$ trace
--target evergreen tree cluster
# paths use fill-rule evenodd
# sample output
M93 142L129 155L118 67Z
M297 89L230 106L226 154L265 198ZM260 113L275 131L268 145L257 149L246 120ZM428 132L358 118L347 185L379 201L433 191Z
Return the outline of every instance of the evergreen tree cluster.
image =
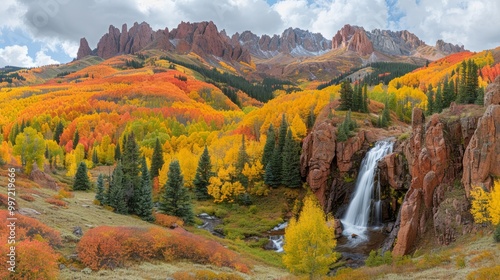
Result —
M343 142L347 140L350 136L351 135L351 131L356 130L357 126L356 122L351 118L351 113L350 109L347 113L345 118L343 122L338 126L337 131L337 141L339 142Z
M268 186L277 187L280 185L284 185L291 188L296 188L302 186L302 181L300 173L300 143L299 143L293 139L292 131L287 123L284 114L278 131L277 142L274 128L271 123L267 133L267 137L262 158L262 163L265 168L264 181Z
M104 181L102 176L100 175L97 182L97 191L96 198L101 204L113 207L117 213L124 214L135 214L147 221L153 221L153 209L152 186L150 173L147 167L145 157L140 157L138 144L133 133L123 138L123 153L113 173L107 189L104 186Z
M263 83L252 83L240 76L234 75L226 72L224 73L219 72L216 68L209 69L167 57L162 57L160 58L191 69L201 74L218 87L223 88L217 84L219 83L223 83L233 88L241 90L246 93L251 97L263 102L267 102L273 98L273 91L282 87L282 85L287 83L287 82L274 79L265 79Z
M368 112L368 98L367 85L365 84L362 86L356 83L354 89L353 88L349 80L345 80L341 83L340 96L340 105L339 110L349 110L366 113Z
M457 103L466 104L472 104L476 103L478 99L482 99L484 97L478 95L484 95L481 89L480 91L478 78L480 73L478 73L479 67L473 60L470 59L466 61L462 61L461 65L457 69L458 76L456 83L458 86L458 91L456 99Z
M419 66L412 64L408 63L390 62L375 62L365 66L353 68L347 72L341 74L337 77L325 83L319 85L317 88L319 90L323 89L329 86L339 84L349 76L362 69L370 67L373 71L362 79L358 79L360 84L376 85L382 82L387 85L392 79L403 76L408 73L418 68Z
M127 60L126 63L126 67L130 67L136 69L142 68L144 67L144 63L143 62L139 62L135 60Z

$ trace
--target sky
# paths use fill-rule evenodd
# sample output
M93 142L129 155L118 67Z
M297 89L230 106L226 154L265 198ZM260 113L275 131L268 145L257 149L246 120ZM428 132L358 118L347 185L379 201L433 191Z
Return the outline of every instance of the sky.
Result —
M258 35L266 34L270 35L281 34L286 28L291 27L322 33L326 38L331 39L339 29L346 24L362 26L367 30L379 29L408 30L432 46L439 39L455 44L464 45L467 50L478 51L500 47L500 31L498 19L500 12L500 1L496 0L323 0L316 1L304 0L109 0L3 0L0 6L0 68L8 65L28 67L69 62L76 57L80 38L86 37L91 48L95 48L101 36L107 32L110 24L121 29L122 23L127 23L129 27L135 22L147 21L154 29L175 28L181 22L213 21L220 30L225 29L228 35L249 30Z

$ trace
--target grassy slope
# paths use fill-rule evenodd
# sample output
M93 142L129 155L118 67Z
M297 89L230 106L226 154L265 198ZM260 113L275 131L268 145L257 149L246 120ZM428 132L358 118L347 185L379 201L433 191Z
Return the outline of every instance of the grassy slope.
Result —
M156 226L141 220L135 217L116 214L99 206L93 204L95 192L74 192L74 197L63 199L68 203L68 207L58 207L48 203L44 200L58 193L55 191L42 188L28 179L25 175L17 173L17 195L19 208L31 208L42 214L31 216L37 219L60 232L64 246L58 250L64 258L76 253L76 246L78 238L72 234L73 227L80 226L84 233L90 228L103 225L122 226L136 226L143 227ZM113 271L107 270L86 274L80 270L84 268L75 263L67 265L73 269L62 269L60 279L164 279L178 271L208 270L218 272L226 272L237 273L228 268L221 268L211 265L201 265L183 262L165 263L146 263L136 264ZM280 255L273 252L264 252L260 255L251 256L262 249L251 248L240 242L215 238L208 233L189 226L187 231L192 231L206 238L215 239L232 249L241 253L241 257L247 259L253 266L252 275L238 274L246 279L265 279L269 276L274 279L290 276L283 268L267 264L274 261L280 264ZM6 169L2 166L0 174L0 185L6 185ZM23 194L31 194L36 201L30 202L18 198ZM6 194L6 188L0 188L0 193Z

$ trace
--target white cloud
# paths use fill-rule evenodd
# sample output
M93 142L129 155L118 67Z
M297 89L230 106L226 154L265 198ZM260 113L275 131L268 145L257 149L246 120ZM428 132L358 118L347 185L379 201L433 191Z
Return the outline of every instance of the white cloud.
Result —
M433 44L439 39L456 44L463 44L467 48L476 51L487 49L494 48L500 45L500 30L497 25L497 19L500 12L500 3L496 0L484 0L462 1L452 0L446 1L422 0L418 3L411 1L400 1L397 5L405 14L400 21L400 27L411 31L429 44Z
M47 51L43 49L37 52L34 59L28 55L28 46L13 45L11 46L7 46L4 48L0 48L0 67L3 67L7 65L13 66L30 67L46 65L51 64L58 64L59 62L53 59L44 52Z

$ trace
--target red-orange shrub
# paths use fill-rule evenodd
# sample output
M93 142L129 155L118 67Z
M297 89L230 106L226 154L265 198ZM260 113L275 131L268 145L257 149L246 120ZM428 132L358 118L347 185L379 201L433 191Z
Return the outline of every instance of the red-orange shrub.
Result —
M51 246L61 246L61 240L60 233L39 221L33 218L27 217L16 213L15 218L17 218L16 223L16 241L18 242L24 240L32 240L36 238L48 241ZM0 240L6 240L5 238L9 233L9 228L3 225L0 229ZM0 210L0 220L6 221L9 216L8 214L9 212L5 210Z
M62 207L67 207L67 203L64 201L59 199L53 198L47 198L45 201L50 204Z
M20 198L26 201L32 202L36 200L35 199L32 195L28 194L23 194L19 196L21 197Z
M70 198L74 197L74 194L71 192L64 189L62 189L57 193L59 194L54 195L53 198L57 199Z
M3 279L29 280L34 279L57 279L59 271L58 262L59 255L50 247L48 243L36 240L25 240L20 242L16 242L16 249L15 272L11 272L7 270L7 265L4 265L3 269L0 270L0 278ZM1 255L0 257L2 264L6 264L8 260L9 246L5 245L0 247Z
M154 227L149 228L101 226L87 231L78 244L78 254L81 261L87 266L94 270L105 268L113 268L124 265L128 261L137 260L135 261L156 259L169 261L174 260L185 260L197 263L231 267L245 273L249 272L248 266L240 261L237 254L214 241L205 239L190 233L180 228L174 230L170 230Z
M184 223L183 220L175 216L166 215L166 214L155 213L154 215L155 219L155 224L157 224L166 227L171 227L176 225L179 226L183 226Z

